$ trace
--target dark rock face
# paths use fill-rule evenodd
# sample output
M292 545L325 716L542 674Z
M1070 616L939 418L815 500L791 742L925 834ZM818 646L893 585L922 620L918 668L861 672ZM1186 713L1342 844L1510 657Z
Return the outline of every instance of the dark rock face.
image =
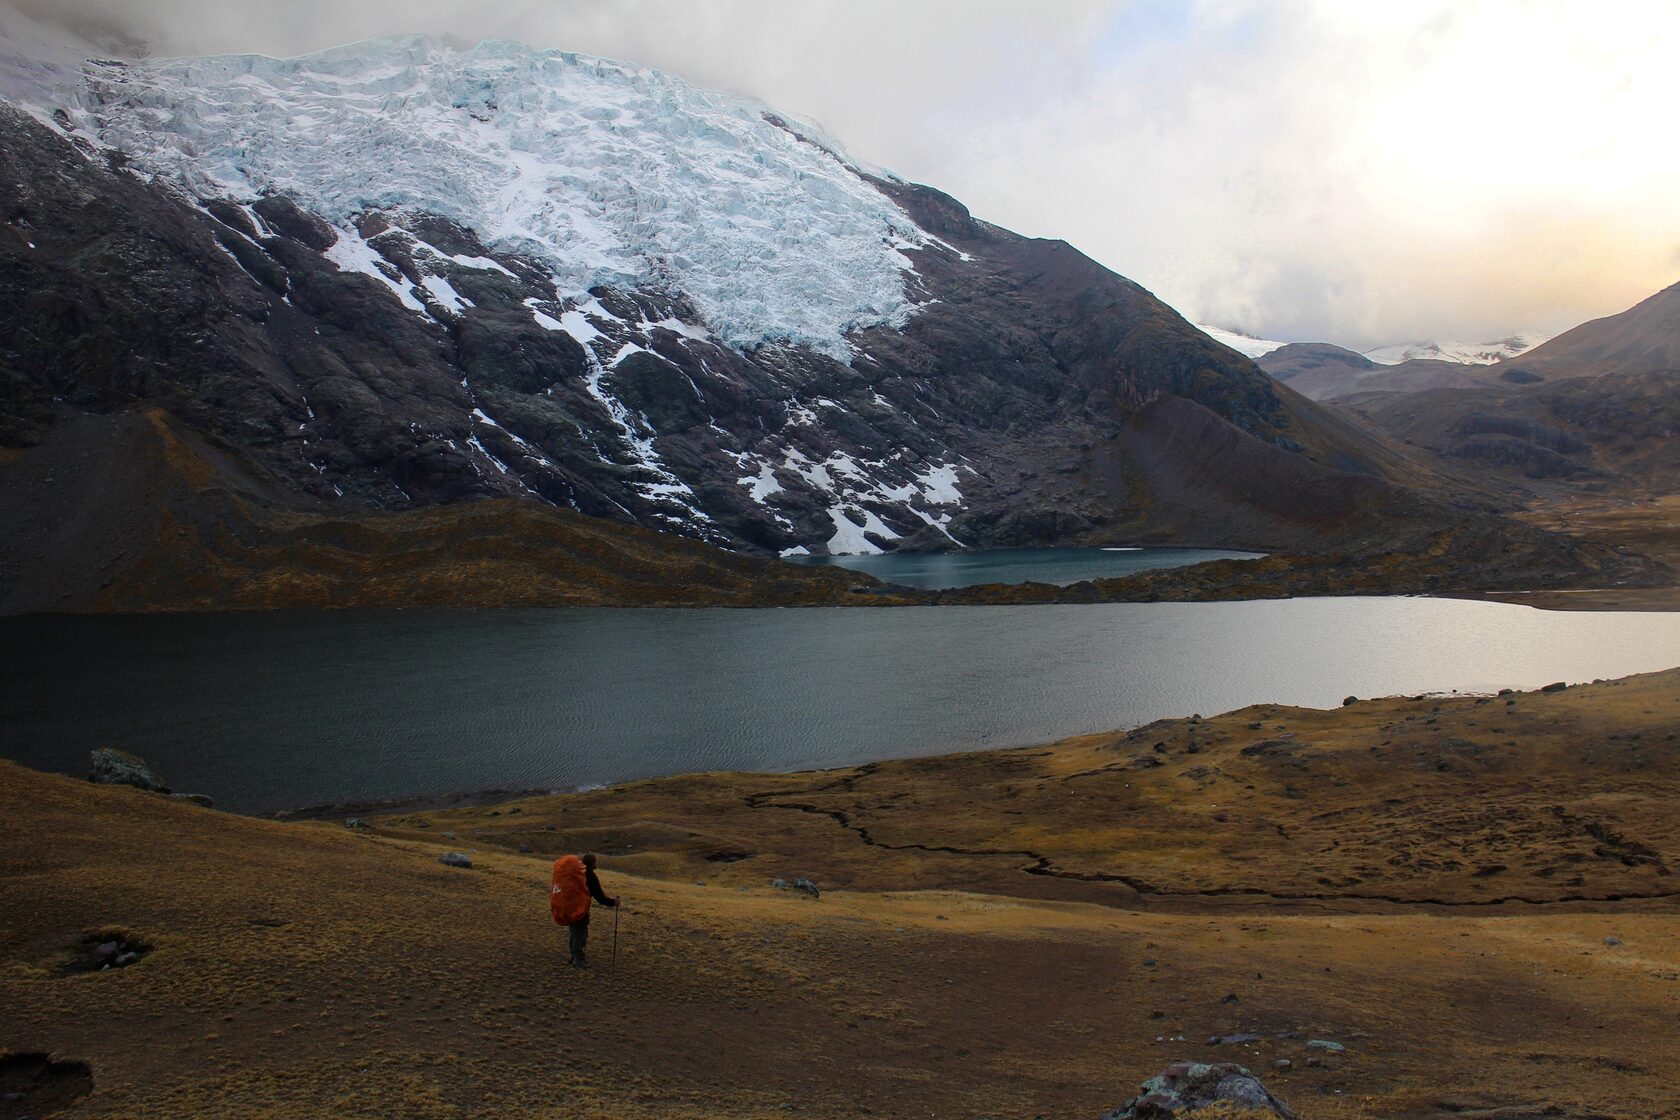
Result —
M1169 1066L1140 1086L1140 1094L1127 1104L1106 1114L1102 1120L1179 1120L1201 1116L1229 1118L1248 1117L1277 1117L1293 1120L1293 1114L1285 1104L1270 1093L1255 1075L1243 1067L1232 1063L1208 1064L1193 1062L1180 1062Z
M92 753L89 781L102 784L123 784L150 791L169 793L169 788L162 780L143 760L132 754L112 748L97 748Z
M1301 405L1245 358L1207 338L1147 292L1060 242L1026 239L974 219L958 202L925 186L870 180L945 244L910 252L920 310L904 328L855 331L852 362L773 342L742 352L712 339L683 298L657 292L596 289L587 304L563 303L537 263L483 245L474 233L429 214L365 212L357 228L378 258L366 272L343 271L330 256L341 234L287 198L187 200L145 183L28 117L0 105L0 348L0 443L30 446L66 412L103 413L157 405L198 433L237 449L290 500L354 512L518 496L751 551L1023 545L1150 539L1312 550L1343 546L1359 528L1320 506L1415 518L1419 508L1392 486L1393 449ZM1138 420L1152 408L1168 419L1186 416L1242 463L1257 455L1278 460L1264 502L1234 486L1183 505L1189 462L1208 458L1186 439L1139 449Z

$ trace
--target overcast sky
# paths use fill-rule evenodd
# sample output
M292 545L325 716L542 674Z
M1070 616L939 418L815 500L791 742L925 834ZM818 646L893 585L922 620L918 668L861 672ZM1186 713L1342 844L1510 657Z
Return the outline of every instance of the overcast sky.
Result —
M289 55L375 35L411 32L514 39L661 66L703 85L739 90L820 123L856 156L949 191L982 217L1027 234L1064 238L1199 320L1281 339L1327 339L1358 347L1429 338L1484 340L1525 328L1550 332L1624 308L1680 278L1680 5L1670 0L1466 0L1381 3L1364 0L1020 0L499 0L21 0L37 8L79 8L147 37L161 54L248 51Z

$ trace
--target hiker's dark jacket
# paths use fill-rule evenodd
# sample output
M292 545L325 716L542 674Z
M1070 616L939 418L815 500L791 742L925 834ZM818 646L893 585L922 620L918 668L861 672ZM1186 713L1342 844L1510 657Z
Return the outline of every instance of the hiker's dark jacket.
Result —
M615 902L604 894L596 872L592 869L586 869L586 887L594 900L610 908L616 906Z

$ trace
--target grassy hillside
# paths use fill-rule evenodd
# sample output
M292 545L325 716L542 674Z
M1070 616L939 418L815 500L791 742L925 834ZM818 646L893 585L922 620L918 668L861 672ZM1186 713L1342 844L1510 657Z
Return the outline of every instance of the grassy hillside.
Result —
M1680 1055L1680 892L1670 871L1680 860L1680 671L1541 695L1362 702L1330 713L1264 706L1037 748L798 775L701 775L492 806L388 814L366 829L235 817L124 788L97 787L0 763L0 1050L53 1055L77 1116L470 1116L625 1117L1095 1116L1175 1057L1237 1060L1259 1071L1302 1117L1670 1116ZM580 847L601 850L606 888L627 898L616 968L610 968L611 914L597 913L592 971L570 971L544 903L549 860ZM125 969L66 972L85 945L119 935L150 952ZM827 888L818 900L767 885L798 874ZM438 863L452 849L472 853L471 871ZM1345 1054L1307 1047L1312 1038L1342 1043Z

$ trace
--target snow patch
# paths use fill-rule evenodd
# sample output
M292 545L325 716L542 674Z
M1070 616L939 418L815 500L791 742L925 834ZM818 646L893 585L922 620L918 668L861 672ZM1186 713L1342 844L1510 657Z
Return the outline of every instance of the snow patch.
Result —
M960 502L961 494L957 484L957 469L954 465L947 464L925 470L916 480L922 490L924 498L930 503L938 505L955 504Z
M422 284L438 303L453 315L459 316L466 308L474 306L471 301L460 295L445 277L433 275L422 276Z
M829 514L836 531L826 544L831 555L881 554L883 550L867 537L871 535L888 540L898 539L899 535L888 527L871 511L859 507L841 504L830 507ZM850 514L863 518L861 525L851 520Z
M386 270L395 270L353 227L336 229L337 239L323 255L342 271L361 273L378 281L394 293L407 309L424 314L426 308L414 295L411 288L406 282L393 279ZM247 207L247 214L256 214ZM263 229L265 224L259 224L257 228Z

